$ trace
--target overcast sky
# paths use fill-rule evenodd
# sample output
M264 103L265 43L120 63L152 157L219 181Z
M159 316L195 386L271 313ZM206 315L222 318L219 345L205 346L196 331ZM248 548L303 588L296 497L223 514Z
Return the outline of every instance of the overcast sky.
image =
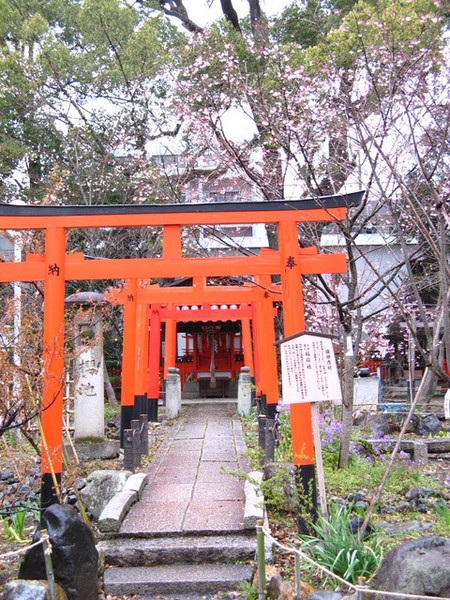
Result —
M206 0L185 0L185 5L188 11L190 17L197 25L204 26L223 16L220 0L213 0L210 9ZM261 0L261 5L262 9L268 16L279 13L286 5L290 3L290 0ZM248 0L233 0L233 5L240 18L248 15L249 9Z

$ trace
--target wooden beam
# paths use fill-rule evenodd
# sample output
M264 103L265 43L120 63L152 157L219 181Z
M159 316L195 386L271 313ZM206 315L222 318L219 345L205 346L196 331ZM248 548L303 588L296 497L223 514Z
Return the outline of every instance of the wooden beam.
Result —
M105 260L101 259L86 260L81 253L65 255L65 264L66 280L94 280L134 278L140 279L185 277L194 275L200 277L227 276L244 276L280 274L282 267L280 252L275 251L271 253L263 253L259 256L246 257L204 258L176 258L168 259L160 258L114 259ZM43 255L28 255L24 263L6 262L0 263L0 282L20 281L27 282L44 280L45 274L45 260ZM344 254L318 254L304 255L298 254L293 257L297 265L299 274L340 273L346 271L346 259Z
M216 321L226 321L239 320L244 317L251 317L253 310L247 306L243 308L231 309L212 309L212 308L193 310L178 310L161 308L161 319L164 320L173 319L178 322L193 322L205 320Z

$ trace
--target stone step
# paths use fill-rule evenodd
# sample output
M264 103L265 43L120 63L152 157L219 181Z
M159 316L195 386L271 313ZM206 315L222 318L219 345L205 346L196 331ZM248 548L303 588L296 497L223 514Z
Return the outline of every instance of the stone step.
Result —
M106 564L115 566L128 567L137 567L179 563L197 563L230 562L254 560L256 551L256 534L250 536L242 535L183 536L156 538L118 538L100 541L100 546L103 552Z
M393 386L383 385L383 393L402 394L407 394L408 392L409 386ZM445 394L439 386L438 386L435 390L432 395L435 396L440 396ZM420 382L416 382L415 390L417 390L419 386Z
M383 389L383 399L390 401L401 401L405 402L409 401L409 394L407 390L395 390L387 389L389 390ZM432 395L429 399L430 403L440 402L442 403L444 398L444 394L437 392Z
M120 597L125 595L128 597L134 594L138 594L148 597L159 595L182 594L185 599L195 594L212 594L224 591L239 590L243 581L250 581L253 573L253 566L248 564L231 565L223 564L206 564L193 565L180 564L149 567L107 568L104 574L104 593Z

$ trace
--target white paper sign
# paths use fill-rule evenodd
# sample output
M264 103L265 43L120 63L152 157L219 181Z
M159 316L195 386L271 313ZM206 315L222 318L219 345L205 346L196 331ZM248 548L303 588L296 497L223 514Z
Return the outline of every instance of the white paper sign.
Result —
M282 395L284 404L305 403L321 401L342 401L342 396L335 357L331 339L313 334L299 334L299 336L280 342L282 371Z
M444 410L445 418L446 420L450 419L450 388L449 388L446 393L444 399Z

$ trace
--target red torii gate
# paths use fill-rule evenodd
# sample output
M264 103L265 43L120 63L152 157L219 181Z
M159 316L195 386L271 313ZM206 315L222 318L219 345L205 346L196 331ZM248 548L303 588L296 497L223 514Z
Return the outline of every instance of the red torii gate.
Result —
M0 264L0 282L24 281L44 281L42 422L47 448L42 450L41 471L42 475L41 502L43 507L58 501L52 478L52 470L60 480L62 467L62 434L64 359L64 301L66 280L135 279L190 277L250 276L270 280L271 275L280 275L285 337L304 330L304 320L301 275L305 273L332 273L345 271L345 254L317 255L314 250L302 251L298 244L297 224L301 222L325 222L345 219L347 207L360 203L363 191L350 194L292 201L273 201L257 203L242 203L158 205L58 206L47 207L0 205L0 230L45 230L45 253L41 255L27 255L24 262ZM181 257L181 226L267 223L276 224L278 229L279 251L262 252L259 256L208 258ZM82 253L66 254L66 228L145 227L163 227L163 258L94 260L85 260ZM293 457L300 483L315 494L314 457L310 404L291 405ZM267 323L273 312L261 309L257 319ZM267 398L267 404L274 408L278 398Z
M160 349L160 324L164 320L170 333L166 333L166 344L164 378L167 374L168 367L176 364L175 343L176 323L184 321L202 321L253 320L261 328L260 337L265 349L265 365L260 384L262 397L272 403L278 402L278 382L273 321L256 319L256 315L267 304L269 311L273 310L273 302L281 299L281 292L268 281L266 287L248 281L244 286L206 285L206 278L196 278L192 286L184 287L149 285L144 282L128 281L124 288L112 290L104 295L111 303L119 303L125 305L123 352L124 361L122 372L121 411L121 431L130 427L131 419L136 418L143 412L147 412L151 420L157 420ZM243 325L244 349L247 359L251 358L251 340L249 345L250 328ZM211 309L211 305L228 303L237 304L235 309ZM197 310L176 310L172 305L196 306ZM149 320L151 324L149 334Z

